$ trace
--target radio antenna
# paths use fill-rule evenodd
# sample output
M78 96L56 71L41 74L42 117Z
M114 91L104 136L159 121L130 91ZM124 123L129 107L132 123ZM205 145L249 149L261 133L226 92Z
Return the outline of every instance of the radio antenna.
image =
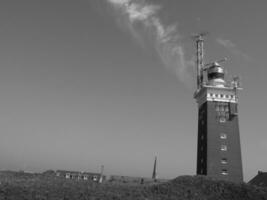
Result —
M197 59L196 63L197 67L197 88L198 90L202 88L203 84L203 76L204 58L204 41L203 37L207 35L209 33L207 32L202 32L202 33L195 35L193 35L193 39L194 38L196 42L197 54Z

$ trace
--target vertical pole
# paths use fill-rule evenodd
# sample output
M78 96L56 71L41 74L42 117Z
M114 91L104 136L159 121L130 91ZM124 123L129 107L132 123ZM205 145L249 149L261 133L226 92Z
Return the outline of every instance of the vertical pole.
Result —
M201 88L203 85L203 63L204 51L203 44L204 46L203 34L200 34L196 36L197 55L197 64L196 62L197 66L197 89L201 89Z
M101 171L99 181L99 183L102 183L103 179L104 165L101 165Z
M157 181L157 168L156 170L157 166L157 157L155 157L154 165L153 170L152 179L155 181Z

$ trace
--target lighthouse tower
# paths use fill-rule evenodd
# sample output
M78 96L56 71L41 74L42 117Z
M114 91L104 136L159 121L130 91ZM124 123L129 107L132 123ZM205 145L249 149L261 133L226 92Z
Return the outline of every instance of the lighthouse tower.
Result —
M196 36L197 54L197 89L194 96L198 105L198 136L197 159L197 175L206 175L213 178L227 180L235 182L242 182L243 180L240 138L239 134L238 115L237 107L238 105L238 101L237 90L240 90L238 78L234 78L231 83L227 83L225 79L225 73L224 68L220 65L224 60L219 61L204 65L203 62L203 34L201 34Z

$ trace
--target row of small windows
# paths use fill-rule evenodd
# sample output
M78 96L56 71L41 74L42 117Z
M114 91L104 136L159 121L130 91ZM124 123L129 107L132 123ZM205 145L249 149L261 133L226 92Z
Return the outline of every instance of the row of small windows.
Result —
M221 158L221 161L220 161L223 166L227 165L228 163L228 159L225 157ZM220 139L225 140L227 139L227 134L225 133L221 133L220 135ZM220 148L221 151L227 151L227 145L223 144L222 144ZM229 174L227 169L222 169L221 172L221 174L226 176L227 175ZM204 163L204 158L201 158L200 162L202 166ZM203 152L204 148L202 145L200 148L201 152L202 150ZM203 168L201 168L200 173L201 174L203 174L204 170L203 172ZM201 140L204 140L204 135L201 135Z
M208 97L219 98L217 97L229 99L234 99L234 95L227 95L221 94L207 93L207 94Z
M230 119L230 110L229 103L221 102L216 102L215 104L216 118L220 121L218 122L223 123Z
M221 133L220 135L220 139L227 139L227 134L225 133ZM204 136L205 137L203 133L201 136L201 140L204 140Z
M229 112L225 113L226 112L222 113L217 113L217 114L216 118L218 119L220 123L225 123L230 117L230 116ZM205 124L205 120L200 118L200 122L202 126L203 125Z
M226 157L222 157L220 163L221 161L222 166L227 166L228 162L228 159ZM221 171L221 175L227 176L229 174L227 169L222 169ZM225 140L227 139L227 134L225 133L221 133L220 135L220 139ZM222 144L220 148L221 151L227 151L228 147L226 146L228 145ZM201 161L201 165L203 165L204 161L204 158L201 158L200 163ZM200 174L204 174L202 173L204 172L202 168L201 167ZM201 139L204 140L204 135L201 135ZM201 146L200 149L202 151L204 150L203 146Z
M221 164L224 165L228 164L228 159L224 157L221 159ZM227 134L225 133L221 133L220 136L221 139L223 140L227 139ZM226 176L227 174L228 176L228 170L226 169L222 169L221 174ZM227 145L222 144L221 147L221 151L227 151Z
M228 175L229 174L227 169L222 169L221 172L222 175ZM200 174L204 174L204 170L202 168L200 171Z
M220 139L224 140L227 139L227 134L225 133L220 133ZM227 145L223 144L221 146L221 151L227 151Z
M215 110L218 112L222 111L222 112L226 111L225 112L229 111L229 106L227 105L216 105Z
M221 164L228 164L228 162L227 158L222 158L221 160ZM200 161L203 165L204 162L204 159L202 157Z
M219 115L215 117L220 120L219 121L220 123L224 123L228 120L227 119L231 118L230 117L229 113L224 113L223 115L219 116ZM202 119L203 120L200 120L201 125L204 125L205 123L206 122Z

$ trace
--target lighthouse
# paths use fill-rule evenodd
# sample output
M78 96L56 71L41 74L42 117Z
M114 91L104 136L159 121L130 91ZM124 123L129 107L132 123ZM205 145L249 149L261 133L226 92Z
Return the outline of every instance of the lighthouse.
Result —
M237 91L240 90L238 77L229 82L225 78L225 68L220 64L227 60L225 59L207 64L204 64L203 60L204 54L203 49L204 39L203 41L204 34L195 35L197 50L197 89L194 95L198 106L198 128L197 151L197 175L205 175L209 177L236 182L243 182L241 151L238 116L238 96Z

